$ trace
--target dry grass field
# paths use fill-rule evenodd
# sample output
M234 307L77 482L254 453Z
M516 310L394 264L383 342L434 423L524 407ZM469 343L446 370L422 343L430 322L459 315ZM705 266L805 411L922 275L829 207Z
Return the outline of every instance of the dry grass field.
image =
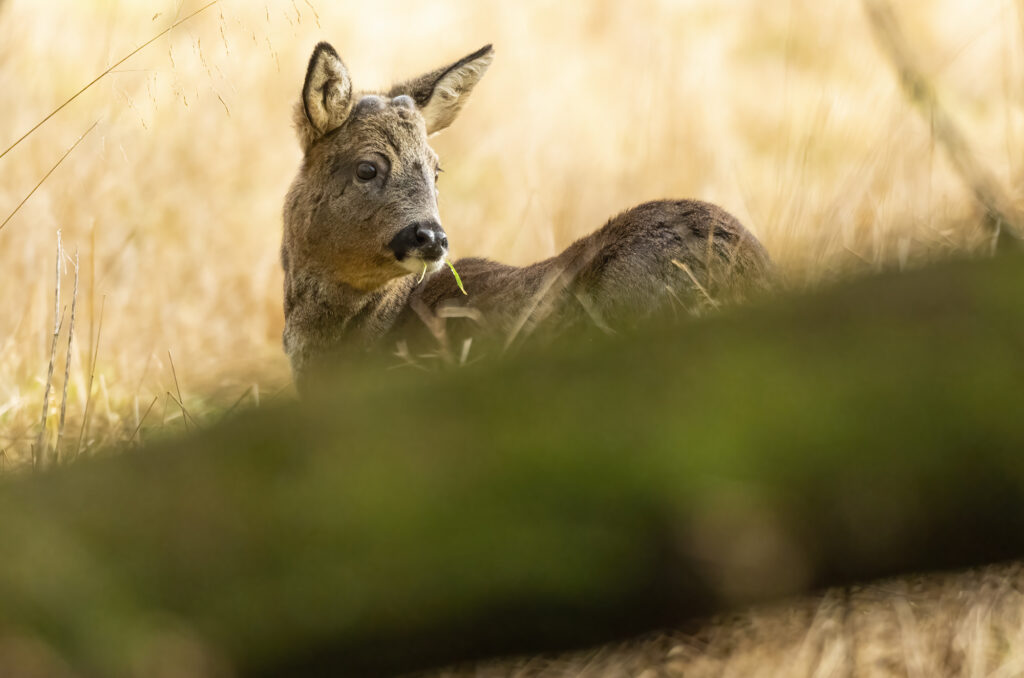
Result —
M359 5L310 1L251 3L222 0L170 31L105 76L0 159L0 213L9 214L82 134L95 126L0 231L0 460L7 469L24 466L36 445L56 447L76 254L80 276L60 459L66 460L113 443L139 440L213 419L236 403L251 404L287 391L278 255L281 199L301 158L289 121L312 44L327 38L339 48L360 88L384 85L494 42L498 57L458 123L434 140L442 160L441 211L456 256L481 255L520 264L551 255L616 212L653 197L693 197L718 202L740 217L767 245L788 285L799 289L862 271L906 265L954 253L984 251L990 239L967 187L932 136L929 124L908 103L857 2L794 0L476 3L391 1ZM899 19L939 97L966 135L975 156L1017 200L1024 170L1024 2L936 0L899 4ZM5 148L104 69L202 4L186 1L0 2L0 147ZM54 325L54 261L58 230L63 239L61 330L44 434L40 432Z

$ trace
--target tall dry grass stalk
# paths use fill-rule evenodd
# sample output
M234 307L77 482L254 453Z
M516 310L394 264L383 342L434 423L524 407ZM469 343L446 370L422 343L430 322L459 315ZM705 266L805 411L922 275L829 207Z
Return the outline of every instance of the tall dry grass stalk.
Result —
M655 197L692 197L715 201L739 216L767 245L789 287L809 287L849 274L984 249L991 240L973 190L905 96L859 2L666 0L519 3L393 0L366 4L224 0L182 24L204 1L137 3L8 0L0 10L0 149L0 215L15 214L0 232L0 446L14 467L30 461L50 351L51 248L56 228L82 250L82 330L66 380L68 425L79 428L83 455L108 443L176 431L226 409L256 383L263 392L278 393L289 379L279 342L282 322L279 253L281 199L300 159L289 120L312 44L326 38L339 48L360 88L383 85L445 62L492 41L497 59L458 121L433 141L446 170L441 181L441 213L456 255L483 255L518 264L548 256L624 208ZM924 73L980 163L1018 209L1024 169L1024 35L1021 3L938 0L898 5L899 24ZM169 350L189 395L176 407ZM99 123L58 166L53 161L97 119ZM106 299L102 352L97 351L99 300ZM18 137L44 119L46 123L15 146ZM139 417L138 404L164 400ZM16 206L47 175L29 201ZM157 40L118 63L155 35Z
M61 458L61 448L66 418L68 387L70 380L70 369L73 353L73 345L78 295L79 271L79 255L76 249L74 259L74 282L69 327L68 331L64 378L57 436L55 446L55 461L60 464Z
M994 243L1004 232L1019 240L1024 238L1024 215L1014 206L990 171L975 156L963 132L939 100L934 86L923 72L903 31L892 5L886 0L864 0L865 9L878 42L888 56L906 94L911 103L918 107L926 121L930 123L933 137L944 149L957 172L972 191L979 205L984 211L992 229Z
M33 468L37 468L45 459L45 437L50 405L50 393L56 357L57 343L63 323L63 314L60 308L60 293L61 269L63 254L60 230L58 228L56 248L54 310L53 331L46 378L43 395L42 413L39 433L32 460Z

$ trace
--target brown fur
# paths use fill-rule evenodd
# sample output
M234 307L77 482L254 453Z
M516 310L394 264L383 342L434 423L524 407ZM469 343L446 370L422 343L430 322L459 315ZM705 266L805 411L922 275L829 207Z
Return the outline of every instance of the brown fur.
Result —
M420 332L438 316L472 316L472 331L495 333L509 340L542 326L556 331L590 323L609 328L631 323L672 304L692 308L738 298L768 285L772 265L764 248L733 216L715 205L691 200L650 202L624 212L556 256L523 268L475 258L454 262L469 294L463 297L451 274L431 259L432 272L420 283L416 271L421 259L398 260L387 244L411 223L438 223L435 181L437 160L426 137L450 124L494 57L490 45L452 64L391 88L386 95L354 94L347 70L332 47L322 42L313 53L294 120L306 157L285 201L282 261L285 273L285 347L298 383L316 362L349 344L368 346ZM369 183L355 178L356 167L368 159L382 168L379 176Z

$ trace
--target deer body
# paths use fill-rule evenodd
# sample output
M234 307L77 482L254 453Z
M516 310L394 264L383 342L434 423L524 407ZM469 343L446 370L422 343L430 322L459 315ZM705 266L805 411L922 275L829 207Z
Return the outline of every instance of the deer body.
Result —
M285 202L282 262L285 273L285 348L300 386L322 359L347 346L368 346L422 332L437 315L471 316L474 329L512 338L521 330L545 326L556 331L586 322L611 327L653 314L668 305L698 306L717 298L736 298L768 285L771 263L763 247L732 215L712 204L691 200L650 202L628 210L552 258L522 268L476 258L455 261L469 296L464 296L443 266L449 245L438 216L436 196L437 159L426 137L449 125L494 56L490 45L452 64L395 86L385 94L354 94L348 73L334 49L322 42L313 52L295 119L306 157Z

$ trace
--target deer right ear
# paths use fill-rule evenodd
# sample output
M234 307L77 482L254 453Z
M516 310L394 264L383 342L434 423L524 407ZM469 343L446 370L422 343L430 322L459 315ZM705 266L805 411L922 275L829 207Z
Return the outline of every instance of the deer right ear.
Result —
M352 107L352 84L346 67L333 47L326 42L320 42L315 48L310 59L302 91L302 114L311 129L299 130L302 139L306 147L316 139L339 127L346 119ZM296 120L300 125L304 121Z
M483 76L493 59L494 53L493 46L489 44L453 63L392 87L388 94L391 97L406 95L412 97L424 119L428 134L434 134L451 124L475 86Z

